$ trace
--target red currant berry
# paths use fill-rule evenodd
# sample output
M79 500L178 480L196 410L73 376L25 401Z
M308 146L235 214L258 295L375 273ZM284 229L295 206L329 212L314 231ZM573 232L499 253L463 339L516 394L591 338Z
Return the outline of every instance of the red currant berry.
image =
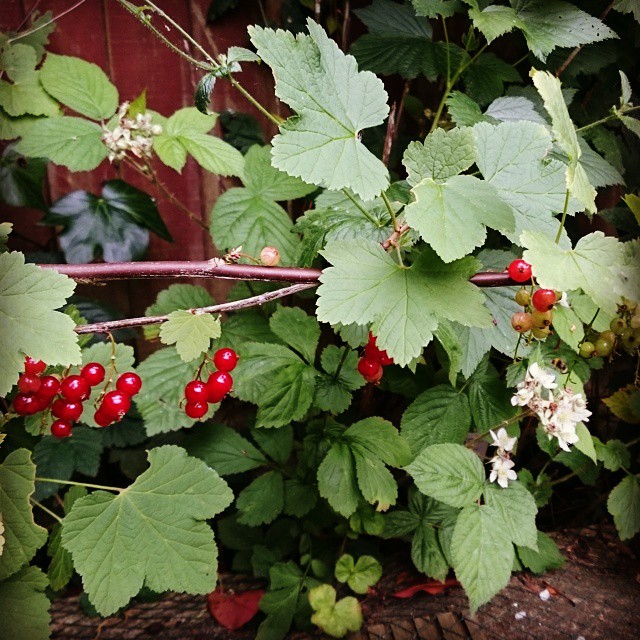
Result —
M520 333L525 333L529 331L533 328L533 322L532 318L530 314L525 312L520 312L513 314L511 319L511 323L514 330Z
M92 387L100 384L105 378L105 367L99 363L94 362L90 362L83 367L80 374L88 383Z
M120 375L116 383L116 389L121 392L126 394L131 397L137 394L140 390L142 386L142 380L135 372L126 372Z
M235 351L230 348L222 348L215 352L213 359L214 364L219 371L228 372L232 371L236 366L239 358Z
M46 369L46 365L43 361L39 360L36 361L32 358L27 356L25 359L25 373L32 375L40 375Z
M39 377L35 375L29 374L24 374L19 377L18 383L18 390L23 393L29 394L30 393L37 393L41 386L41 381Z
M532 276L532 270L531 265L522 259L516 259L509 264L508 269L508 274L511 279L519 283L525 282L530 280Z
M108 392L104 397L103 401L99 410L107 415L115 418L119 418L125 415L131 406L130 395L118 390Z
M40 379L41 385L37 393L40 398L46 400L50 400L58 394L60 389L60 382L56 377L52 376L44 376Z
M25 416L32 415L40 410L40 404L35 395L23 393L17 393L13 400L13 407L17 414Z
M381 357L382 352L378 348L374 342L369 342L364 349L364 358L373 361L379 361Z
M202 402L207 403L209 394L209 389L206 383L198 380L195 380L188 383L185 388L185 398L190 403L195 403Z
M82 403L78 401L66 400L60 398L55 400L52 406L52 414L57 418L70 421L75 421L79 419L83 412L83 407Z
M394 359L389 356L388 355L386 350L380 352L380 357L379 361L382 366L385 367L394 364Z
M551 310L555 304L556 300L556 295L554 291L550 289L539 289L533 293L531 301L535 309L541 312L545 312Z
M62 379L60 391L62 396L68 400L75 401L83 401L90 397L91 388L86 379L78 375L72 375Z
M380 362L376 360L371 360L367 358L360 358L359 362L357 367L360 374L368 381L376 377L382 370L382 366Z
M106 427L114 422L114 418L100 409L94 413L94 420L98 426L102 427Z
M60 439L70 437L72 434L72 424L69 420L56 419L51 425L50 429L53 436Z
M202 417L206 414L208 410L208 406L207 402L196 401L198 402L187 402L185 406L185 412L188 417L194 419L198 419Z
M209 393L208 398L208 402L213 403L218 403L227 395L232 388L233 384L233 380L229 372L219 371L212 374L208 379L207 384Z

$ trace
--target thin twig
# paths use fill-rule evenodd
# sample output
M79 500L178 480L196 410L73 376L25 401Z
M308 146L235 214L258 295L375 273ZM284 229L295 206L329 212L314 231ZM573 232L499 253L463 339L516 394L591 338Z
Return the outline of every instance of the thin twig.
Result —
M57 15L51 18L50 20L43 23L34 28L22 33L20 33L13 37L8 40L8 44L11 44L21 39L38 31L43 28L52 24L58 20L74 10L84 3L87 0L80 0L74 4L74 5Z
M346 52L348 44L348 38L350 19L350 0L345 0L344 4L343 13L342 33L341 42L341 46L342 50Z
M384 165L388 167L389 158L395 137L396 129L395 117L396 111L396 103L394 103L391 108L388 118L387 128L383 148L382 161Z
M30 496L30 501L32 505L36 506L53 518L59 523L62 523L62 518L57 514L38 501L31 497Z

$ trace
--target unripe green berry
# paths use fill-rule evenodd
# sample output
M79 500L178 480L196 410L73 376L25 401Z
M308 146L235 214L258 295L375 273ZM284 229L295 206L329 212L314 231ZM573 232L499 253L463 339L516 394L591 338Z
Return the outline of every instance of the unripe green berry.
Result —
M640 333L631 329L626 329L621 336L621 341L624 348L629 351L632 351L637 348L640 344Z
M613 351L614 346L614 342L605 338L601 336L595 343L595 355L602 357L606 357L610 355Z
M592 342L586 341L580 347L579 354L584 358L591 358L593 355L595 350L595 346Z
M613 344L615 344L616 340L616 335L613 331L609 330L604 330L606 331L601 332L599 337L604 339L612 343Z
M610 328L613 333L617 335L621 335L625 330L627 328L627 324L623 318L617 318L613 319L610 324Z
M532 333L535 338L539 340L544 340L551 334L551 330L547 327L539 328L535 326L532 330Z
M530 302L530 294L525 288L521 288L515 295L515 300L520 306L527 307Z
M629 322L629 325L631 329L640 329L640 314L636 313L631 318Z
M542 328L549 327L552 322L552 311L545 311L543 312L535 310L531 314L533 326L537 328Z

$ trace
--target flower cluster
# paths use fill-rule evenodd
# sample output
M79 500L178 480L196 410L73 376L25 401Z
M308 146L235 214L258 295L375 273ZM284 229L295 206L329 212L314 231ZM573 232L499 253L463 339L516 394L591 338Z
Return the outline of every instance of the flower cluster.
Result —
M500 428L496 434L493 430L490 431L493 441L490 446L498 447L496 453L491 460L492 468L489 478L490 482L497 482L502 488L507 488L509 480L517 480L517 474L513 469L514 463L510 458L510 454L517 440L517 437L509 437L505 428Z
M576 430L577 423L588 421L591 412L586 408L586 402L583 395L566 388L558 388L554 376L540 367L536 362L529 366L524 381L518 384L516 392L511 401L513 405L525 406L532 410L538 417L541 425L550 440L554 437L558 439L558 444L564 451L569 451L569 445L574 444L579 440Z
M162 134L162 126L158 124L152 124L152 113L139 113L133 118L127 117L129 106L129 102L125 102L120 105L117 115L118 123L113 130L102 124L103 131L102 140L109 150L108 155L110 162L122 160L128 152L139 158L150 156L153 143L153 136Z

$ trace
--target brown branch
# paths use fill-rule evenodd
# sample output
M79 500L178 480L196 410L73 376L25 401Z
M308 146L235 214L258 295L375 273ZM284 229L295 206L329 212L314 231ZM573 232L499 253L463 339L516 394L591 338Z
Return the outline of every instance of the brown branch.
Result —
M385 166L388 166L389 159L396 133L395 117L396 109L396 103L394 103L390 110L385 138L383 146L382 161Z
M315 287L318 283L303 283L293 285L245 299L191 310L196 315L229 312L265 304L271 301ZM118 329L165 323L168 319L168 314L158 316L149 316L102 322L93 324L79 325L74 329L79 334L98 333L109 333Z

